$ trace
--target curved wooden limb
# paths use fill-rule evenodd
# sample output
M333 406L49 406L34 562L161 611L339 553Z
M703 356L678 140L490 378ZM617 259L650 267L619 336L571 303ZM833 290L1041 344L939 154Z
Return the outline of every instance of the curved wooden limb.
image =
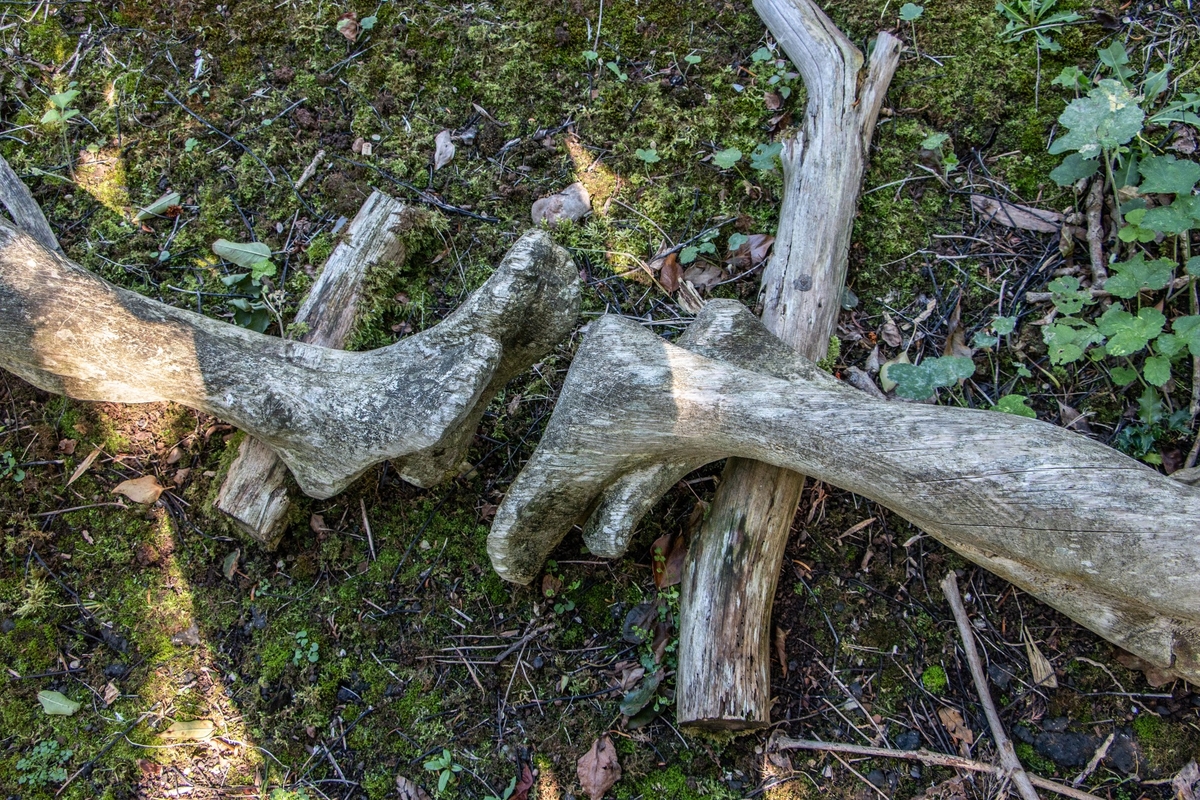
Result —
M810 367L804 376L783 380L698 355L669 344L618 318L604 317L591 325L577 355L544 438L498 510L487 545L495 568L507 580L526 584L535 578L547 554L619 479L661 462L706 462L733 455L789 469L853 491L896 511L950 547L1166 672L1200 684L1200 490L1178 483L1103 445L1047 423L993 412L878 401ZM717 562L719 573L757 557L755 540L735 534L728 538ZM743 330L757 324L745 311L715 302L704 312L725 315ZM722 576L702 573L695 559L684 570L697 596ZM758 679L756 675L709 673L707 683ZM743 615L743 609L713 606L713 614Z
M113 286L0 221L0 366L45 390L82 399L127 402L174 401L225 419L268 445L286 463L304 492L319 499L338 493L373 464L396 459L402 475L419 480L438 480L458 464L472 425L491 391L550 350L572 328L578 312L578 279L569 255L543 232L526 233L511 249L488 282L441 324L388 347L365 353L351 353L270 337L178 309Z

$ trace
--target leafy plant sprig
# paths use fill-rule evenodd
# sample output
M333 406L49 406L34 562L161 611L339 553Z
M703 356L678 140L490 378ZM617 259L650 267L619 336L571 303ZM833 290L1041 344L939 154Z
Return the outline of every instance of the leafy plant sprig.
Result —
M444 748L441 754L428 761L423 765L425 770L439 773L437 789L438 794L443 793L449 785L457 782L458 775L464 768L455 762L452 754L449 750Z

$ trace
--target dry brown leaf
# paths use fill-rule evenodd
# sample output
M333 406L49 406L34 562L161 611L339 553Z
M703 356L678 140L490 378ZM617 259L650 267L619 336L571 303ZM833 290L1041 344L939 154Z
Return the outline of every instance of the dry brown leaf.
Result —
M530 789L534 786L535 778L531 766L527 763L522 763L517 783L509 800L527 800Z
M645 674L645 668L632 662L625 661L617 665L616 674L617 687L622 691L628 691L637 685L637 684Z
M902 337L898 327L890 315L885 314L885 322L880 332L881 337L890 347L899 347L902 342Z
M72 439L61 439L58 445L58 451L66 455L70 455L74 454L78 440Z
M786 639L788 631L784 631L781 627L776 626L775 630L774 643L776 655L780 662L782 675L785 679L788 675L788 665L786 655Z
M562 588L562 581L554 575L548 573L544 575L542 583L542 591L545 598L552 598L557 597Z
M582 789L592 800L600 800L604 795L621 777L621 769L612 741L608 735L604 735L595 741L587 753L577 762L577 776Z
M327 526L323 517L323 515L314 513L310 517L310 529L315 533L319 535L330 530Z
M1154 688L1159 688L1177 679L1173 675L1162 671L1154 665L1133 654L1118 648L1115 655L1117 661L1126 668L1143 672L1149 685ZM1180 473L1176 473L1171 477L1175 478Z
M106 707L112 705L120 695L119 689L110 681L105 687L103 694L103 700Z
M1086 416L1074 408L1059 401L1058 402L1062 427L1073 430L1086 435L1092 432Z
M111 493L120 494L137 503L149 505L157 502L164 489L153 475L146 475L139 478L124 481L116 486Z
M943 356L955 356L969 358L973 358L974 350L967 345L964 331L961 324L961 297L948 321L946 339L943 351Z
M674 537L670 534L664 534L652 544L653 576L656 587L660 589L675 585L681 582L683 565L686 558L686 545L683 536Z
M101 449L95 449L76 467L65 486L70 486L89 469L101 452Z
M783 97L777 92L771 91L764 94L764 101L767 109L773 111L777 110L782 107Z
M349 11L339 16L335 29L351 42L355 42L361 30L357 20L357 14L353 11Z
M396 777L396 783L399 796L402 800L430 800L430 796L418 785L406 777L398 774Z
M1171 785L1176 794L1177 800L1200 800L1200 768L1196 760L1191 760L1172 780Z
M1035 686L1052 689L1059 687L1057 681L1053 667L1037 646L1026 628L1024 633L1027 655L1029 659Z
M940 707L937 712L940 720L950 736L959 747L960 751L965 754L967 750L974 742L974 733L965 722L958 710L948 707Z
M659 280L665 290L669 293L673 293L678 289L682 274L682 268L678 261L677 254L673 252L666 255L661 261L659 265Z
M875 517L870 517L852 526L837 537L838 543L841 544L842 540L864 529L874 523L878 519Z
M451 134L449 130L443 130L435 136L435 146L434 167L435 171L449 163L453 158L456 152L456 148L451 138Z
M698 262L691 266L683 273L682 278L692 283L698 291L705 291L726 279L726 273L719 267L707 262Z
M749 249L750 261L750 266L753 267L766 260L769 254L775 240L775 236L766 234L749 234L747 245Z

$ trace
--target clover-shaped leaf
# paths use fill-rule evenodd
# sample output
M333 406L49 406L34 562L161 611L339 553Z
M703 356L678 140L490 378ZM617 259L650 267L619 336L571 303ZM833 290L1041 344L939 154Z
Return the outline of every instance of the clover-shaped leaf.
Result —
M716 152L712 157L712 163L723 169L727 169L735 165L742 157L742 152L736 148L729 148Z
M1138 190L1144 194L1151 193L1190 194L1194 186L1200 179L1200 163L1184 160L1178 160L1173 155L1149 157L1143 160L1140 169L1143 181Z
M1106 346L1108 354L1117 357L1131 355L1144 349L1150 341L1161 333L1166 323L1166 317L1155 308L1144 308L1139 310L1136 316L1127 311L1119 304L1113 304L1097 321L1097 327L1108 339Z
M1043 339L1048 349L1048 354L1052 364L1058 365L1078 361L1090 345L1102 342L1104 337L1092 324L1076 318L1066 317L1043 329Z

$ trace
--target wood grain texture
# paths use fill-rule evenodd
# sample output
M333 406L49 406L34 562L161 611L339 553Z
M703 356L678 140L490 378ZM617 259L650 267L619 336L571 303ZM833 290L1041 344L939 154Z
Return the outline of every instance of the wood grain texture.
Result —
M0 155L0 203L9 213L17 228L28 233L49 250L60 253L62 252L56 237L40 207L34 199L28 188L19 178L4 158Z
M397 270L407 257L401 234L419 222L419 214L399 201L375 190L364 203L330 255L296 315L295 322L305 324L309 330L297 338L306 343L342 350L360 316L359 308L366 276L377 270ZM268 549L275 549L284 531L291 504L287 483L288 472L268 445L246 436L219 489L215 505L241 529Z
M733 455L792 470L852 491L894 510L948 546L1167 673L1200 685L1200 490L1171 479L1108 447L1050 424L995 412L880 401L842 384L795 355L795 378L785 380L689 352L615 317L604 317L589 326L541 443L498 509L487 545L495 568L507 580L528 584L537 575L547 554L617 480L655 463L683 461L702 464ZM770 334L736 302L713 302L701 313L721 318L714 326ZM724 549L732 564L747 559L745 549L761 546L733 536ZM730 679L729 673L713 672L707 680L715 685Z
M391 458L401 475L440 480L457 464L489 393L552 349L573 328L578 312L578 276L568 254L543 232L530 232L515 243L489 280L442 323L393 345L369 352L351 353L263 335L157 302L110 284L0 220L0 366L44 390L83 399L131 403L171 400L225 419L266 444L286 464L304 493L323 499L339 492L374 464Z

